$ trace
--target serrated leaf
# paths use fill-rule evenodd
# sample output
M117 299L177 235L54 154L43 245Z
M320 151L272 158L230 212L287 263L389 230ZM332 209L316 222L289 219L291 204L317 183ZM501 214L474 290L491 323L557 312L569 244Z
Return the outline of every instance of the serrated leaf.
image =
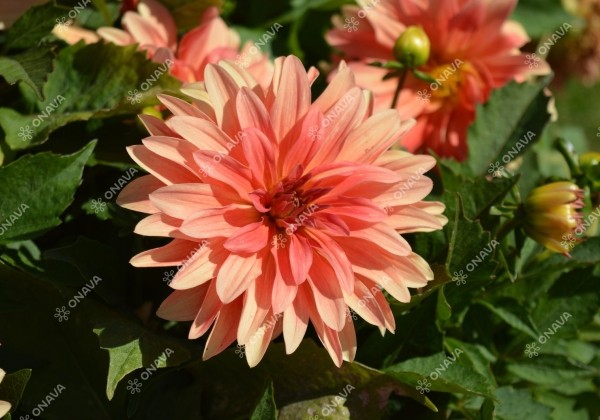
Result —
M600 282L598 277L594 277L591 268L577 269L563 275L548 291L546 299L541 300L533 312L532 316L541 333L547 335L547 339L554 337L563 337L577 333L578 328L591 322L600 303Z
M167 74L167 65L150 62L143 52L137 51L136 45L122 47L109 43L99 42L88 46L81 42L61 50L55 59L53 72L49 76L43 90L46 99L37 103L35 111L25 115L9 108L0 108L0 124L6 133L6 142L14 151L44 142L53 131L71 122L87 120L94 116L103 117L120 114L136 113L140 107L157 104L156 94L166 90L177 90L181 83Z
M446 287L445 293L447 300L453 309L454 313L458 313L465 307L471 304L473 299L480 291L482 286L492 281L492 276L499 264L494 260L494 253L497 245L491 238L491 234L483 229L479 223L470 220L465 217L462 205L455 205L459 210L455 213L454 223L450 224L451 231L450 244L446 262L446 270L454 280L454 284L449 283Z
M177 339L168 336L164 336L145 329L141 325L132 323L114 322L94 328L94 332L98 335L101 348L109 351L110 363L108 372L106 393L109 400L113 398L117 386L122 379L130 373L138 369L151 367L158 368L170 366L177 366L189 360L190 356L189 350L179 343Z
M529 389L517 389L508 386L499 388L495 391L494 396L498 401L496 405L495 419L500 420L548 420L552 411L551 408L534 400Z
M250 420L277 420L277 409L274 398L274 389L273 384L271 381L267 386L260 400L254 410L251 416Z
M72 201L76 190L80 183L84 166L93 151L96 141L90 143L80 151L71 155L61 156L46 152L35 155L27 155L8 165L0 168L0 196L2 200L0 204L0 243L25 239L30 239L49 229L59 225L61 221L59 217Z
M498 162L502 165L506 164L502 157L510 150L515 150L511 154L509 162L529 147L540 138L544 129L550 118L547 108L550 98L544 93L544 89L550 81L552 77L546 77L534 83L520 83L512 82L503 88L494 92L488 102L477 109L477 120L470 126L468 135L469 157L466 163L475 174L484 175L490 168L489 164ZM527 136L528 132L534 133L535 137Z
M43 100L42 89L48 75L52 69L52 61L53 57L49 50L42 48L35 48L14 56L4 57L0 57L0 76L3 76L9 84L14 84L21 81L33 89L39 100Z
M7 32L6 37L6 49L27 49L37 46L42 38L46 37L50 33L58 20L68 12L67 8L55 6L53 1L37 6L31 8L19 18Z
M492 206L500 203L518 181L518 177L493 179L491 181L481 176L469 176L456 171L454 164L448 161L441 161L439 166L442 174L442 180L446 198L445 203L447 207L445 214L451 219L455 218L456 208L456 204L455 193L460 194L466 217L472 220L478 219Z
M434 391L460 393L484 396L491 398L494 386L487 378L481 375L471 368L458 362L460 355L453 354L457 361L453 361L443 353L437 353L432 356L413 358L392 366L385 368L383 371L389 375L403 382L415 386L419 386L418 380L427 380L429 385L425 386L430 390ZM434 373L437 375L434 380Z
M583 364L568 360L560 356L546 355L541 355L531 359L525 359L521 362L508 363L507 370L517 376L521 379L532 383L547 386L559 386L568 381L581 378L590 378L598 375L598 369Z

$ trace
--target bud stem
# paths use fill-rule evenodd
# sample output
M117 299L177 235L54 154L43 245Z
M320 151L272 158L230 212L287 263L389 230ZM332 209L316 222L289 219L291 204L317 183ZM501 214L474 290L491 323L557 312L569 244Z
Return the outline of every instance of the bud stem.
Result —
M392 109L395 109L398 101L398 99L407 76L407 68L403 68L401 71L399 78L398 84L396 88L391 106Z

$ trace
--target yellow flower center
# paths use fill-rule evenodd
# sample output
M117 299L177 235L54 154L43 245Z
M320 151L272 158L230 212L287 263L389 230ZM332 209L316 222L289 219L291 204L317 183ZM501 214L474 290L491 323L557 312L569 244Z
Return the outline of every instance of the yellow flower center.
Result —
M473 70L470 64L457 59L453 62L436 67L428 73L436 81L429 84L434 97L442 99L442 98L455 97L460 89L466 72L469 72Z

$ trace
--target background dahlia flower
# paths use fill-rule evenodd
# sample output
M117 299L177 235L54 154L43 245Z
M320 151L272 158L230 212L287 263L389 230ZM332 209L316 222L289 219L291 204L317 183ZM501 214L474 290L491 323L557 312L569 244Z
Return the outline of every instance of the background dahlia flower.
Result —
M147 53L149 58L158 63L163 63L168 59L174 62L169 72L183 82L193 82L202 81L206 64L216 63L224 59L234 59L242 57L247 68L257 79L266 86L272 73L272 65L267 56L248 41L240 51L241 39L235 31L228 28L226 24L220 17L217 7L209 7L202 15L199 26L186 33L178 44L176 23L168 10L156 0L141 0L137 6L137 11L128 11L123 15L122 22L123 29L108 27L102 27L95 32L63 23L56 26L52 34L71 44L82 40L88 43L94 43L102 39L122 46L136 44Z
M244 348L249 366L258 364L272 339L283 333L287 354L296 351L310 322L337 366L355 357L356 339L350 309L383 332L395 328L394 318L381 288L403 303L410 300L409 288L423 287L434 277L428 263L414 253L399 233L438 230L446 223L442 203L422 201L432 189L432 181L422 174L436 165L433 158L389 149L415 123L401 120L395 109L372 115L371 94L357 87L352 72L342 64L334 79L317 101L311 102L311 85L318 74L314 68L307 72L296 57L277 58L270 86L264 90L248 72L227 61L205 67L205 92L199 92L196 107L174 97L162 96L161 101L174 115L165 122L146 115L141 116L151 135L140 145L127 148L132 158L151 174L132 181L122 192L117 203L129 209L150 214L135 227L137 234L172 238L167 245L141 253L130 261L137 267L182 266L169 285L176 290L159 306L158 315L168 320L193 321L188 338L199 338L213 326L204 350L204 360L216 355L235 341Z
M419 69L429 74L438 83L427 83L409 74L396 106L403 118L417 118L417 125L401 141L409 151L425 152L430 148L439 155L463 160L467 155L466 137L468 126L474 121L476 105L487 101L493 89L499 88L512 80L522 81L527 73L545 73L549 71L547 64L536 57L530 59L518 49L529 40L520 24L507 21L518 0L375 0L357 0L360 6L348 6L343 9L343 16L334 16L333 21L335 28L326 35L329 44L344 53L346 59L353 60L347 65L354 71L358 85L373 90L376 109L390 108L398 81L396 78L382 81L388 70L368 66L369 62L395 60L393 48L396 41L408 26L421 26L430 39L431 51L428 62Z

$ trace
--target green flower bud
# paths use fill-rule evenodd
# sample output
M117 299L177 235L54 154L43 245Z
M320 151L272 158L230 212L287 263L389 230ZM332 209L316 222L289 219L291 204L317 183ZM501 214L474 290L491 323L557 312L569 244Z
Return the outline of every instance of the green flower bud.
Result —
M419 26L409 26L397 40L393 49L394 54L397 60L409 68L415 68L425 64L428 60L430 53L430 42L428 37L424 30Z

